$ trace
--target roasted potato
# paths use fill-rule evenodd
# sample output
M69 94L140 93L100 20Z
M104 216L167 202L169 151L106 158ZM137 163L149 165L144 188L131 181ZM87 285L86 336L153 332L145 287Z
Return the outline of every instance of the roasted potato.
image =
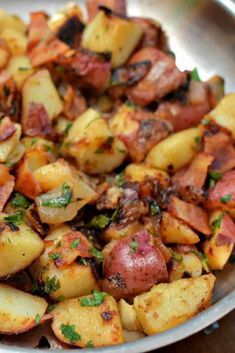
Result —
M192 253L183 254L179 253L179 255L176 251L176 254L180 257L180 261L176 261L175 265L170 273L170 282L172 282L180 279L184 277L185 275L193 277L200 277L202 274L203 269L201 261L197 255L191 252Z
M142 332L142 329L137 317L136 312L133 306L125 301L124 299L121 299L118 304L118 306L120 314L122 326L125 330L132 331Z
M188 164L196 154L196 150L197 146L196 142L198 138L202 135L202 131L198 128L191 128L186 130L173 134L157 144L147 155L146 162L153 167L167 171L176 171Z
M117 67L123 65L128 59L137 45L140 40L143 33L143 29L135 23L129 20L113 15L108 15L103 11L99 11L95 18L87 25L83 34L82 41L82 46L93 51L98 52L110 52L112 56L112 66Z
M183 279L167 284L163 284L163 283L153 287L151 291L134 298L134 309L136 310L137 316L145 333L149 335L153 335L174 327L191 318L204 309L206 309L210 304L215 277L211 274L196 278Z
M10 155L16 147L20 139L21 133L21 127L19 124L15 123L13 124L15 129L15 130L11 136L7 138L0 141L0 163L4 163L7 162ZM3 118L6 119L8 118Z
M34 260L38 258L43 251L44 247L44 243L36 233L22 220L17 220L21 218L19 213L13 216L1 213L0 217L1 223L0 251L0 255L2 260L0 266L0 277L4 277L15 273L29 266ZM18 222L16 224L11 222Z
M99 173L110 172L115 168L122 164L127 154L127 150L123 142L112 134L105 119L103 119L99 113L92 109L90 109L76 119L68 133L67 137L65 140L62 148L65 153L75 158L81 170L89 174L95 174Z
M163 185L167 185L169 181L169 177L167 173L161 170L156 169L152 167L151 167L144 163L136 164L133 163L128 165L125 170L125 175L126 179L135 182L141 182L145 180L145 178L150 178L156 180L157 180Z
M25 34L24 34L20 31L12 27L4 27L0 34L0 38L2 38L7 44L12 55L15 56L22 55L26 54L27 42L27 38Z
M0 333L9 335L18 334L29 330L44 320L44 316L48 305L45 299L24 292L9 286L1 283L0 286L0 300L1 304L0 313Z
M89 341L92 347L97 347L113 345L123 343L123 336L121 322L116 301L110 296L105 296L101 304L94 306L84 306L83 303L88 300L92 300L93 296L88 296L67 300L58 304L52 312L53 317L52 328L57 338L65 343L83 348L89 346Z
M198 243L200 240L199 236L185 223L181 220L174 217L169 213L167 212L163 212L162 215L162 220L160 230L160 235L163 242L167 244L168 243L185 244L189 245Z
M12 76L17 85L18 88L20 89L25 81L29 76L33 74L34 71L31 65L29 58L26 56L15 56L10 59L10 60L6 69L8 73Z

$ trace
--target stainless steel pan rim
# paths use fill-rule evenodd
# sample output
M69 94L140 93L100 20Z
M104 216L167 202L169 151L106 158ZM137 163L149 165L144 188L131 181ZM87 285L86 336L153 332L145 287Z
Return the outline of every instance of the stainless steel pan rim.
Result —
M160 334L144 338L140 340L120 345L95 349L78 349L58 351L57 352L69 353L74 352L84 352L91 353L98 350L101 353L139 353L146 352L163 347L176 342L202 330L235 309L235 290L218 302L192 319L179 326ZM0 353L35 353L35 349L19 348L10 346L0 345ZM48 353L48 350L41 350L40 348L39 352Z

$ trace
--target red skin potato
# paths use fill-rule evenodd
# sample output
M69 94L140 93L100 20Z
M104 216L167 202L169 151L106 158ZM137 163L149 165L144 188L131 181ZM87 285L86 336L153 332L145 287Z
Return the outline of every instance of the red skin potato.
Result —
M104 258L103 269L105 278L102 284L103 288L117 299L124 298L129 298L148 290L155 284L162 282L166 282L168 279L168 274L165 261L159 249L150 244L150 236L145 230L117 242L109 253L109 255ZM135 250L130 245L136 242L137 246Z
M233 244L235 243L235 225L233 221L230 217L229 215L225 214L223 217L218 233L216 237L216 245L218 246L222 246L226 245Z
M206 202L206 207L210 208L211 209L215 209L219 208L227 210L235 207L235 171L230 171L225 174L221 180L217 182L214 188L210 189L208 193L208 198ZM225 195L229 195L230 199L225 203L221 202L221 197L222 199Z

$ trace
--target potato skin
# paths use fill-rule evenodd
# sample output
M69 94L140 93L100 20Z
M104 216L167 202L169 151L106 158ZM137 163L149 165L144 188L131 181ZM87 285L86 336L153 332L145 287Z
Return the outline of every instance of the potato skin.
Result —
M107 257L104 258L103 267L105 279L103 282L103 288L113 295L116 299L123 298L127 298L133 296L149 289L156 283L167 281L168 275L165 261L160 251L152 245L150 243L150 236L146 231L142 231L117 242ZM133 245L137 247L133 249Z

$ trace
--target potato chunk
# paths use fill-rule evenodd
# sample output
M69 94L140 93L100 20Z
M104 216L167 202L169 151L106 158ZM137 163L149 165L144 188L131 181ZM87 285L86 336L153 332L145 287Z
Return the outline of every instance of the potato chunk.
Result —
M102 118L98 112L92 109L88 109L86 112L76 119L68 134L68 136L65 140L62 148L63 152L75 158L81 170L87 173L92 174L110 172L115 168L122 164L127 154L127 150L124 143L119 139L113 135L109 128L106 120Z
M121 322L116 301L110 296L106 296L101 304L96 306L82 306L81 304L83 299L88 298L92 298L92 296L85 297L68 300L58 304L52 312L53 318L52 328L57 338L63 342L80 347L86 347L89 343L96 347L113 345L123 343L123 336Z
M215 277L211 274L205 275L198 278L183 279L167 284L163 284L163 283L153 287L151 291L136 297L134 301L134 306L139 320L146 334L151 335L162 332L178 325L191 318L201 311L209 306L212 295L213 285L214 287Z
M25 125L28 118L28 114L29 108L31 104L42 104L46 111L51 121L58 116L63 110L63 106L57 91L51 78L49 71L44 69L37 72L28 78L24 85L22 94L23 96L23 124Z
M1 302L0 311L0 333L9 335L14 334L18 334L26 331L37 325L43 317L45 313L47 307L47 303L45 299L26 293L16 289L4 284L0 284L0 304Z
M123 299L121 299L118 304L118 306L121 318L122 325L125 330L132 331L142 331L142 329L137 317L136 312L134 309L133 305L132 305L128 303Z
M8 219L3 217L10 216L2 213L0 216L0 232L1 230L0 239L0 256L1 260L0 265L0 277L2 277L16 273L30 265L33 261L39 257L42 252L44 248L44 243L36 233L22 221L19 225L8 223Z
M146 162L152 166L166 171L170 169L175 171L180 169L189 163L192 159L196 153L197 144L196 142L198 137L200 137L202 133L199 128L191 128L186 130L173 134L160 142L155 146L152 149L147 155Z
M174 217L169 213L167 212L163 212L162 215L162 221L160 229L160 233L163 243L168 243L185 244L190 245L198 243L200 239L196 233L185 223L181 220L178 219Z
M17 145L19 141L21 134L21 127L19 124L15 123L14 125L16 129L16 131L8 138L6 140L0 141L0 163L4 163L8 161L8 158L12 152L13 152Z
M132 181L137 182L141 182L145 180L145 178L147 178L154 179L159 181L161 185L167 185L169 181L169 175L165 172L161 170L156 169L147 165L148 164L142 163L136 164L132 163L127 166L125 170L125 175L126 179Z
M5 27L2 31L0 35L1 38L4 39L8 46L12 55L15 56L19 55L23 55L26 53L27 43L27 38L25 34L24 34L20 31L11 27Z
M93 51L98 52L111 52L112 56L112 66L117 67L123 65L128 59L137 45L141 38L143 33L143 29L135 23L129 20L112 15L106 15L104 11L100 11L93 20L87 26L83 34L82 41L82 46Z
M16 83L19 90L22 86L24 82L34 71L32 68L30 61L28 57L23 55L21 56L16 56L11 58L6 69L6 70L13 78Z

